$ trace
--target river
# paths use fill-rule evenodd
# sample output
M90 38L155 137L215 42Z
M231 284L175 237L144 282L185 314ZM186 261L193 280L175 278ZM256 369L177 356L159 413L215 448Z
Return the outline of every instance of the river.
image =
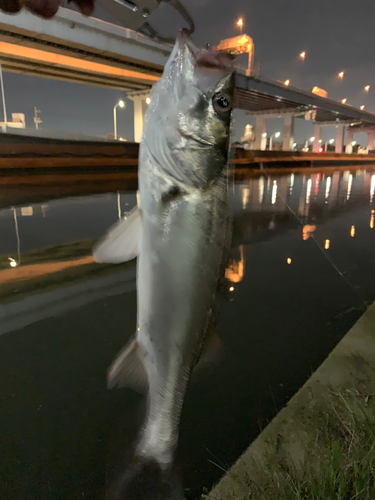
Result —
M145 404L144 397L127 389L107 391L106 371L114 356L134 333L136 317L135 262L117 266L98 265L92 262L90 250L95 239L136 204L136 195L123 181L119 181L118 192L101 192L96 185L92 195L86 186L83 196L70 196L66 189L63 197L39 190L38 200L15 190L0 212L0 393L2 410L0 414L0 497L5 500L105 499L105 485L119 468L141 425ZM184 405L177 459L183 478L187 500L197 499L200 493L217 481L277 412L302 385L375 298L375 166L365 168L306 170L267 174L265 170L229 185L234 217L234 232L231 259L226 272L226 290L217 297L220 312L218 333L213 340L208 361L192 379Z

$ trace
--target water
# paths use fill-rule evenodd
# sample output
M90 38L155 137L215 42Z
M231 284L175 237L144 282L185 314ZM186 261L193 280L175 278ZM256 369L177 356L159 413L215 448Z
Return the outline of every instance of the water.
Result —
M46 187L43 201L32 204L33 194L12 192L0 213L0 384L1 390L0 499L105 499L105 485L118 469L141 424L144 410L144 398L129 390L106 390L106 369L117 352L134 333L136 309L134 261L117 267L92 264L90 249L95 239L136 203L136 196L122 181L121 191L90 195L51 200ZM204 487L209 488L238 457L266 424L300 387L375 298L375 168L361 170L326 169L313 173L306 170L276 176L265 173L236 183L230 188L235 220L235 230L230 263L226 272L226 292L220 296L220 329L210 361L192 381L185 401L177 459L189 500L197 498Z

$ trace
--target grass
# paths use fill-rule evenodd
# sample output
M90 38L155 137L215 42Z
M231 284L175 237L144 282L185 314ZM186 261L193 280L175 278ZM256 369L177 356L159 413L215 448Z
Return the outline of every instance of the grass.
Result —
M321 384L315 381L308 397L300 395L297 408L290 421L281 421L257 446L258 451L254 452L241 466L228 472L230 478L224 494L219 490L203 497L212 500L264 500L366 500L375 499L375 373L363 359L353 356L351 361L353 386L336 389L331 386Z
M315 442L310 443L311 447L305 457L302 468L296 468L290 459L286 464L283 474L284 481L279 480L279 484L284 484L284 498L289 500L320 500L325 499L346 500L363 500L375 497L375 404L368 394L365 398L356 391L342 393L332 393L331 410L326 413L326 425L317 432Z

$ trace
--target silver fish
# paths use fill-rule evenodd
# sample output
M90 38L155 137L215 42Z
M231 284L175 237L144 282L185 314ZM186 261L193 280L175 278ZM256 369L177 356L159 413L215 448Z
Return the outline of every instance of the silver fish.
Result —
M94 249L94 257L97 262L122 262L137 256L137 296L138 304L136 337L119 355L108 371L109 386L131 386L136 388L146 383L149 387L147 416L135 452L137 465L128 479L148 463L156 463L162 474L170 474L178 438L178 427L184 396L192 369L198 360L212 317L212 307L218 282L223 270L224 253L230 242L230 219L227 196L227 169L230 126L234 96L234 76L231 56L197 49L185 33L181 32L163 72L163 76L153 87L140 148L139 171L139 205L126 220L120 221ZM180 490L173 498L183 498Z

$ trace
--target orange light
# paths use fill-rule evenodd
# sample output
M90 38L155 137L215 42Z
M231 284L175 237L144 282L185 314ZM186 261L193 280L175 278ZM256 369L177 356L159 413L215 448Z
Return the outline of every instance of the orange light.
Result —
M241 27L243 26L243 20L244 19L240 18L237 23L238 26Z
M364 89L367 93L369 91L370 87L370 85L368 85L364 87Z
M0 284L11 283L20 280L25 280L31 278L41 277L65 270L79 267L85 265L94 263L94 260L92 256L78 258L78 259L36 264L29 264L21 266L13 259L16 265L11 265L12 269L4 269L0 270Z
M373 229L374 227L374 213L371 214L370 223L370 228Z
M342 99L341 103L342 102L344 105L347 101L347 100L346 98Z
M284 84L286 86L288 86L290 84L290 80L289 79L285 81Z
M234 287L233 286L229 288L229 291L232 292L234 291Z
M365 109L365 105L361 105L360 108L360 110L364 110Z
M351 225L351 229L350 233L351 237L354 237L355 235L355 226L353 225L352 227Z
M287 258L287 263L289 266L292 262L292 259L291 258Z
M155 82L159 80L159 76L149 75L136 71L129 70L110 66L105 64L93 62L76 57L67 56L33 48L20 46L12 43L0 42L0 55L32 60L34 62L45 64L47 63L51 65L56 69L61 68L67 69L72 68L76 69L83 73L97 73L100 78L100 74L111 75L118 77L133 79L138 81L141 80L145 82Z
M342 79L343 79L344 75L344 71L341 71L338 75L339 78Z
M325 248L327 251L330 247L330 241L331 240L327 239L325 241Z
M300 57L303 61L304 60L306 56L306 52L302 51L304 52L300 53Z

